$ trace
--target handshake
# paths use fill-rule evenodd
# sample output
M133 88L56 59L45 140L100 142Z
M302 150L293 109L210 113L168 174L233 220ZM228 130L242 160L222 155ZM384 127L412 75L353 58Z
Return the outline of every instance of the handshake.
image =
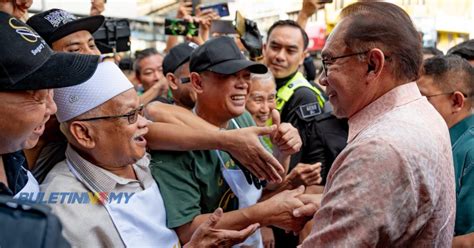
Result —
M301 231L306 223L310 220L319 207L321 198L321 194L304 194L305 187L301 186L296 189L283 191L267 200L258 203L248 208L242 210L246 220L242 222L253 223L240 230L222 229L216 228L223 215L222 209L217 209L209 218L206 222L199 226L192 236L191 239L183 248L207 247L229 247L242 242L256 231L259 227L272 225L291 232L297 233Z
M291 231L297 233L301 231L306 223L311 219L320 206L322 194L304 194L305 188L303 185L293 190L286 190L273 196L269 199L259 203L254 206L261 208L263 216L267 216L262 219L261 226L274 226L287 231Z

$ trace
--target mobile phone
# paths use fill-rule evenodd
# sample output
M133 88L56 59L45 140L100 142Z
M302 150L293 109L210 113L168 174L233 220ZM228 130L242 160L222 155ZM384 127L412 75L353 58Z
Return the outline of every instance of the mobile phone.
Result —
M228 16L230 15L228 5L227 3L220 3L216 4L204 6L201 6L200 9L202 11L208 9L212 9L219 14L220 17Z
M196 36L198 35L199 25L198 23L194 23L188 22L182 19L175 19L165 18L165 34L168 35L192 36Z
M243 36L246 30L245 23L245 18L241 15L239 11L236 11L235 22L235 28L237 32L240 36Z
M237 32L234 27L233 22L234 21L228 20L213 20L211 23L210 32L211 34L215 33L226 34L236 34Z
M317 4L318 3L322 4L325 3L331 3L334 1L332 0L318 0Z
M191 15L194 16L195 16L195 12L196 8L200 3L200 0L192 0L192 11Z

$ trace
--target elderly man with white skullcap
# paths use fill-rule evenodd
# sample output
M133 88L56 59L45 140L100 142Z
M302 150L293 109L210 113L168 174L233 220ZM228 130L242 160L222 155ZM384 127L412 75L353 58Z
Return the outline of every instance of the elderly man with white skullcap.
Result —
M139 246L180 247L179 240L175 232L165 227L166 215L160 191L148 168L149 160L145 153L146 143L144 136L147 132L148 121L143 116L143 108L132 85L113 62L100 63L92 78L79 86L70 87L55 91L54 99L58 106L57 118L68 141L65 160L57 164L47 176L41 187L53 210L60 218L64 226L64 234L73 246L90 247L135 247ZM198 243L210 242L204 233L214 226L219 219L222 210L218 210L186 246L194 247ZM234 231L218 230L222 234L227 233L225 242L230 242L234 238L238 242L253 232L258 226L253 225L239 232ZM218 235L213 242L224 242ZM70 196L83 196L80 201ZM62 200L51 197L58 194Z

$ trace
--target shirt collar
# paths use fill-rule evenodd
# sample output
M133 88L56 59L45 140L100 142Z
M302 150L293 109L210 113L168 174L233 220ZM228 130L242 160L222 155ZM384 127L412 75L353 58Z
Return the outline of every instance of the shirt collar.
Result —
M9 189L4 183L3 186L0 190L4 194L14 195L23 189L23 187L27 184L28 178L26 170L22 168L27 167L26 160L24 156L22 150L16 152L2 155L3 162L4 164L4 168L8 182ZM8 188L9 191L5 190Z
M149 186L147 185L143 185L143 183L150 172L148 166L150 161L148 155L144 156L141 160L137 161L133 166L138 179L137 180L122 178L102 168L91 163L79 155L72 146L68 145L66 152L66 158L82 179L82 181L92 192L111 192L119 185L123 185L131 183L140 183L143 189Z
M282 87L290 80L295 76L298 71L297 69L295 72L290 74L289 76L282 78L275 78L276 86L277 84L277 89L280 89Z
M452 146L454 147L457 142L462 135L471 128L474 128L474 114L471 114L471 115L465 118L461 121L455 125L450 128L449 130L451 141Z
M395 108L408 103L422 98L421 94L415 82L411 82L396 87L383 95L376 100L365 107L351 117L349 119L349 126L348 143L352 141L359 133L382 116Z

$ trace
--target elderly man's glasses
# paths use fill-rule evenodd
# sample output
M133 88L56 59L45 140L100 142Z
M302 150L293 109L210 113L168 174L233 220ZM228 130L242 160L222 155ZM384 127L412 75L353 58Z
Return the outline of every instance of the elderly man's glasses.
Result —
M138 118L138 115L144 116L144 106L142 103L139 107L133 110L126 114L121 115L107 116L94 117L90 118L80 119L76 121L92 121L104 119L121 118L127 118L129 124L133 124L137 122Z
M362 52L348 54L340 56L335 57L331 57L323 58L322 60L322 64L323 70L325 77L327 77L328 69L328 65L330 65L335 62L335 60L343 58L355 56L365 54L369 52L370 50Z

